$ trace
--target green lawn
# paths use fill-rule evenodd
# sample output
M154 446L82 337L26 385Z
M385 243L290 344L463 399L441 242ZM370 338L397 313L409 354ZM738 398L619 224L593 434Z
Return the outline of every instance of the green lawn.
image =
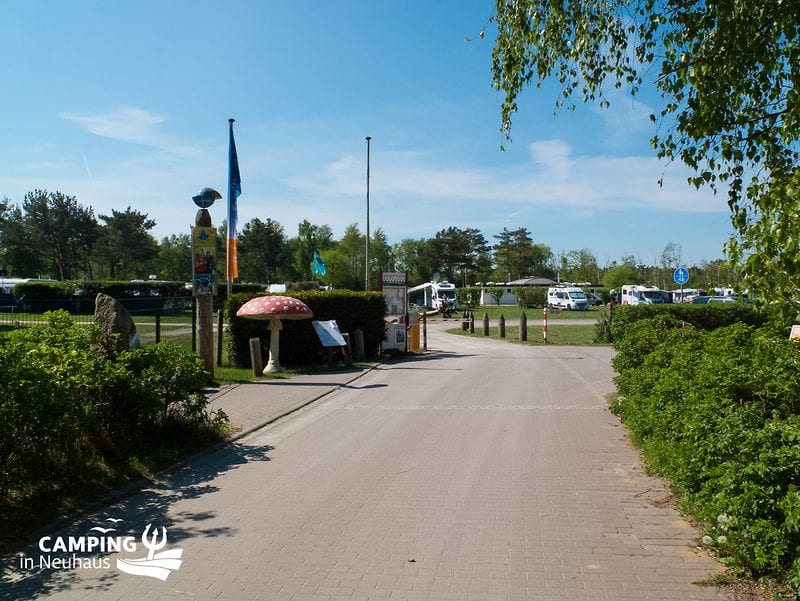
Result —
M511 319L518 320L522 310L518 305L504 305L499 307L495 306L478 307L471 310L475 317L476 323L481 321L485 312L491 320L498 320L501 314L505 317L507 324ZM592 307L587 311L562 311L554 309L548 309L548 321L552 320L555 321L581 319L589 319L595 321L608 310L606 307ZM541 320L543 316L543 312L542 308L527 308L524 310L530 326L532 320ZM464 311L459 311L454 315L461 316Z
M548 327L547 334L547 343L555 345L579 345L583 346L599 344L595 342L596 329L594 325L565 325L561 326ZM528 325L528 340L524 343L519 341L519 325L506 325L505 340L512 342L533 345L543 345L543 329L540 322L532 325L529 318ZM460 327L446 330L450 333L475 337L484 337L482 322L476 321L474 334L470 334L469 331L463 331ZM500 328L496 325L490 325L488 338L500 339Z

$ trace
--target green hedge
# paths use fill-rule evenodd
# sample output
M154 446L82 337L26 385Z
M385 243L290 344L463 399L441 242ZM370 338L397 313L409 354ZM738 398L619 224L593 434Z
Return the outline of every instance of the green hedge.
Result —
M379 346L384 338L384 318L386 314L386 304L384 294L377 292L332 291L296 291L290 295L307 304L314 314L313 320L336 320L341 331L352 334L359 328L364 334L365 351L368 358L377 356ZM249 338L260 337L262 344L262 357L267 358L270 338L267 322L236 317L236 312L246 301L261 295L251 294L234 294L225 306L226 321L229 325L228 348L229 360L238 367L250 367ZM314 363L325 355L310 319L284 321L280 339L280 362L285 365Z
M179 313L187 309L191 300L191 290L188 290L183 282L141 282L119 281L70 281L66 282L23 282L16 285L13 291L21 311L39 313L56 310L63 310L79 314L92 314L95 308L95 299L98 293L104 293L118 300L133 315L155 315L169 313Z
M623 339L630 325L644 319L648 319L658 316L667 316L671 319L704 330L711 330L736 323L743 323L759 327L768 323L771 318L769 314L753 305L741 303L713 303L704 305L684 304L638 305L614 305L611 323L611 340Z
M783 330L782 324L769 324L760 328L740 322L710 330L685 326L669 312L661 310L654 317L629 322L615 343L618 397L613 407L641 446L649 469L669 478L683 505L706 528L705 544L716 549L734 571L755 576L769 575L781 578L796 591L800 590L800 377L800 345L774 333ZM705 325L721 320L719 310L729 317L737 308L710 307L696 312L706 318Z

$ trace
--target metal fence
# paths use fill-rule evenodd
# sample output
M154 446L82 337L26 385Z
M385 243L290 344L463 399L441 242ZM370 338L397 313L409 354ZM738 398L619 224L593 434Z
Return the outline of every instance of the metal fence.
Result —
M192 299L185 297L161 297L157 299L150 298L133 297L118 299L131 315L143 344L154 342L167 338L192 337ZM62 299L35 299L35 301L17 301L4 299L0 300L0 338L11 331L47 323L46 311L65 310L71 314L76 323L86 325L95 323L94 315L85 311L90 308L84 301L68 302Z

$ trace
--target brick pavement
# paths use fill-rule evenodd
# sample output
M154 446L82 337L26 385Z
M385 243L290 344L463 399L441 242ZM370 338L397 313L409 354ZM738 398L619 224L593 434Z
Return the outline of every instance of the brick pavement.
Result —
M21 581L2 583L15 599L211 599L287 601L316 600L556 600L725 599L718 589L693 585L721 570L718 563L694 548L698 533L669 506L662 482L642 474L640 462L617 419L607 411L605 396L612 389L608 349L532 348L495 341L445 338L434 330L429 343L439 351L414 361L382 365L356 379L357 373L318 376L223 389L213 400L247 430L323 394L321 400L175 471L147 490L68 527L62 535L79 536L111 516L138 534L146 523L167 524L170 548L182 548L184 564L164 582L113 570L28 570Z
M333 392L341 387L345 387L366 373L367 369L349 369L317 374L294 376L283 379L270 379L252 383L225 385L214 391L209 397L209 406L211 410L222 409L229 417L232 425L239 429L233 438L237 439L253 431L277 420Z

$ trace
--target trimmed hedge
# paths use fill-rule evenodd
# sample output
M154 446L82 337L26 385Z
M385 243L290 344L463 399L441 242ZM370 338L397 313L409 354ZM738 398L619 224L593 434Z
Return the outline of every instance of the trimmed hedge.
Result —
M613 315L611 323L611 340L617 340L623 338L630 325L644 319L649 319L659 316L668 316L671 320L683 323L704 330L711 330L736 323L743 323L758 327L764 326L771 320L769 315L755 306L742 303L712 303L703 305L683 304L637 305L614 305L613 310Z
M312 325L311 320L336 320L341 331L352 334L359 328L364 334L365 351L368 358L377 356L379 347L384 338L384 320L386 313L386 303L384 295L378 292L358 292L343 290L321 291L292 291L291 296L305 302L314 314L312 319L283 321L280 339L280 360L283 365L304 364L322 359L325 352ZM249 339L256 337L261 338L262 356L266 359L268 355L270 335L267 322L263 321L236 317L236 312L247 301L263 294L234 294L224 307L229 330L228 345L229 360L238 367L251 367Z
M770 323L761 328L742 322L711 329L684 327L674 315L662 309L652 318L628 322L615 342L618 397L612 408L630 429L642 450L649 470L669 478L683 505L707 529L704 544L715 549L736 573L782 578L795 592L800 591L800 378L800 345L783 335L783 323ZM704 325L721 322L737 314L753 322L765 318L740 308L716 306L694 311L705 318Z
M118 300L132 315L153 315L182 312L190 302L192 292L181 282L88 281L46 282L34 281L18 283L14 289L14 295L21 310L25 312L41 313L56 310L65 310L73 313L90 314L95 311L95 300L98 293L104 293Z

